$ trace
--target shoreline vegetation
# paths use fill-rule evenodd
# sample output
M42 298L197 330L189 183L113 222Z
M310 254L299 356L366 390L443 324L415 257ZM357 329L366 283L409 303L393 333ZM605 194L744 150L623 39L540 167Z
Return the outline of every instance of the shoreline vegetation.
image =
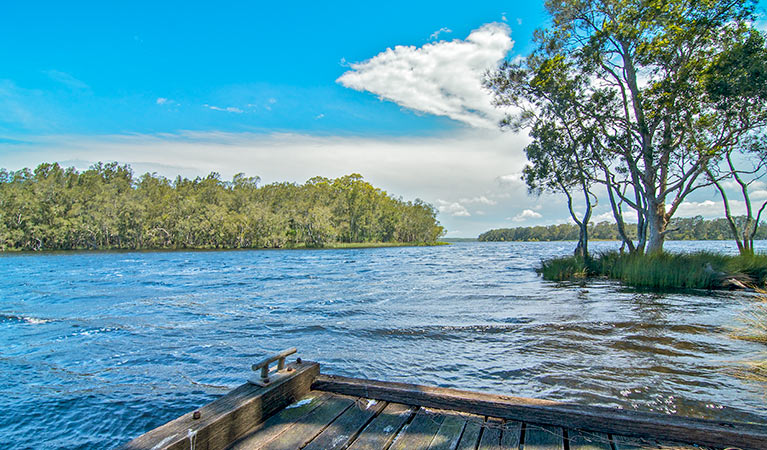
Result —
M579 241L580 228L575 224L560 224L556 225L506 228L490 230L479 235L477 239L481 241L522 241L526 242L543 241ZM686 218L673 218L668 226L667 240L732 240L733 236L728 219L722 218L707 220L700 216ZM588 223L588 230L589 240L611 240L621 241L621 237L616 223L604 221L597 223ZM625 224L624 230L628 238L633 239L637 237L637 224ZM767 226L760 226L753 238L756 240L767 239ZM746 217L735 217L737 224L747 221Z
M437 245L445 230L437 221L435 208L419 199L412 201L396 198L364 181L358 173L334 179L315 177L302 184L282 182L259 186L260 178L238 174L226 182L216 172L192 180L178 176L172 180L150 172L135 178L130 166L113 162L95 164L81 173L72 167L64 168L57 163L43 163L33 170L27 168L15 171L0 169L0 251L230 249L323 248L352 248L406 245Z
M604 278L619 281L629 286L659 290L688 289L750 289L762 287L767 281L767 254L743 255L725 255L712 252L678 253L663 252L651 254L613 252L603 252L589 257L573 256L563 257L542 261L542 265L537 271L547 281L569 281L590 278Z
M431 247L452 245L446 239L433 242L416 243L398 242L372 242L350 243L335 242L326 244L322 247L310 246L299 244L294 246L274 247L269 248L258 247L225 248L203 247L169 248L138 248L74 249L44 250L32 250L12 249L0 251L0 255L23 254L47 254L92 253L109 253L114 252L118 253L139 252L185 252L246 251L256 250L275 251L308 250L340 250L410 247Z

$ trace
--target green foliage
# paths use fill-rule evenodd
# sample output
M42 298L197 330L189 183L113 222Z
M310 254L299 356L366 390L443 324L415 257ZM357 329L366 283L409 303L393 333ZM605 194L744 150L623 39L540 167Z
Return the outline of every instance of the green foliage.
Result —
M303 185L279 183L258 187L259 178L238 174L230 181L223 181L217 172L191 180L179 177L174 180L148 173L136 178L128 165L99 163L80 173L73 168L64 169L57 164L43 163L34 170L0 171L0 250L131 249L162 248L251 248L322 247L338 243L433 243L444 233L433 207L419 200L413 202L396 199L366 182L357 173L336 179L314 178Z
M655 289L715 289L724 287L731 278L751 284L762 286L767 282L767 255L731 256L708 252L684 253L669 253L663 252L648 254L632 253L604 252L579 264L579 259L572 257L557 258L543 262L539 271L545 280L560 281L588 277L601 276L620 281L631 286Z
M496 229L485 232L477 238L481 241L554 241L577 240L579 235L579 227L573 224L559 224L560 225L524 227ZM724 240L732 238L732 232L726 219L722 218L709 220L705 220L700 216L689 218L674 218L670 221L667 239L672 240ZM600 240L620 240L616 224L604 221L594 224L589 224L589 235L591 239ZM631 238L636 237L636 224L626 224L626 233ZM755 239L767 239L767 226L760 226ZM745 217L735 218L740 221L745 220Z
M618 230L629 251L650 252L662 251L664 239L669 238L667 227L684 200L695 190L710 186L709 171L722 172L718 179L727 178L730 167L718 168L724 155L743 151L744 140L763 135L767 125L767 67L765 39L755 27L755 0L547 0L544 4L551 18L545 29L535 31L535 48L525 59L504 62L498 70L487 75L484 85L493 91L496 105L511 106L514 113L501 121L501 126L530 129L531 145L526 148L530 164L524 171L526 184L534 191L544 189L564 192L571 206L573 185L589 199L588 186L603 185L619 226ZM634 243L623 231L621 217L634 211L638 230Z
M557 258L542 262L542 267L536 270L545 280L554 281L565 281L585 278L589 276L590 272L587 259L577 256L567 256L569 257Z

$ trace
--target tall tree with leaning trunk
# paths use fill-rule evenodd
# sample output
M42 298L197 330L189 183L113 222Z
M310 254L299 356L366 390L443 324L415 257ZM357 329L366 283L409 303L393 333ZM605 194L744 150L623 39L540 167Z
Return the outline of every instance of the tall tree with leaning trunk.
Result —
M570 129L589 135L591 176L593 182L604 186L610 197L616 219L622 224L623 208L633 209L639 219L638 241L628 246L635 251L662 252L669 222L685 199L694 191L710 184L705 170L746 133L764 125L765 119L756 106L743 109L749 120L734 121L707 96L706 75L716 57L756 33L751 27L755 2L741 0L548 0L546 7L551 16L551 26L536 33L537 49L520 63L507 63L487 78L486 85L495 92L497 104L518 106L519 115L505 123L517 121L554 102L567 101L572 111L568 116ZM567 95L561 90L568 86L555 79L578 79L577 95Z

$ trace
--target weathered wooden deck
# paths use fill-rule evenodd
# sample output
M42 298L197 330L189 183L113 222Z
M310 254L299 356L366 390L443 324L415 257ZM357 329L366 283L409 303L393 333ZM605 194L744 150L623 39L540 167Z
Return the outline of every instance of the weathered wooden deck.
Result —
M434 409L312 390L303 399L284 409L229 446L229 450L283 450L294 449L321 450L325 449L374 450L386 449L395 450L421 449L440 450L494 450L523 448L527 450L564 450L567 441L570 450L689 449L701 450L701 447L658 443L598 433L546 426L446 410Z
M265 386L245 384L197 411L188 413L125 444L123 450L149 450L352 449L428 449L457 450L472 449L559 450L720 449L767 450L767 426L760 424L729 423L656 414L635 412L400 383L393 383L320 375L318 363L298 362L284 367L282 358L280 371L269 374L270 380Z

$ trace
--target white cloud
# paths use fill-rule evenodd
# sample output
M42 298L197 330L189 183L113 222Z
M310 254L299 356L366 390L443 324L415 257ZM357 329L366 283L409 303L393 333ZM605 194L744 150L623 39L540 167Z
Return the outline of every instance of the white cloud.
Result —
M158 97L156 100L156 104L159 105L163 105L167 103L168 103L169 99L162 97Z
M480 195L482 196L478 196L470 198L463 198L458 201L462 203L474 204L495 205L497 204L497 201L489 199L484 195Z
M485 71L495 68L513 47L508 26L501 23L491 23L471 32L465 40L442 41L427 44L420 48L413 46L398 46L380 53L367 61L351 64L351 70L343 74L337 81L344 86L357 90L370 92L412 110L447 117L478 128L495 128L503 113L491 104L492 96L482 87L482 78Z
M205 104L203 106L209 109L217 111L228 112L240 114L244 112L242 109L235 107L221 107Z
M700 215L706 217L718 217L723 215L723 204L720 202L709 200L704 200L702 201L683 201L679 206L675 214L676 217L690 217ZM734 201L730 201L731 208L733 209L733 213L740 214L742 207L742 202Z
M615 222L615 219L613 214L612 211L608 211L601 214L595 215L597 216L592 216L591 221L591 222L595 223L599 223L604 221L611 222Z
M457 202L450 202L439 199L437 199L437 208L439 212L444 214L448 214L455 217L468 217L472 215L469 212L464 206Z
M512 220L516 222L520 222L524 221L528 219L538 219L543 217L541 214L530 209L525 209L519 214L513 217Z
M503 175L496 178L496 180L500 185L505 186L525 186L525 182L522 178L522 174L520 171L519 173L515 173Z
M753 200L762 200L767 199L767 190L757 190L750 193L750 198Z
M442 32L443 33L452 33L452 30L446 27L443 27L431 34L429 38L431 40L436 40Z

